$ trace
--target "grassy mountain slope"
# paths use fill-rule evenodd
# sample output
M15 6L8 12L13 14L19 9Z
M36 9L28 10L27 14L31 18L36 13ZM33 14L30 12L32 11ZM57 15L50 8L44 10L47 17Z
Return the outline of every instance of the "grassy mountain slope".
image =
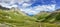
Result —
M37 21L44 22L60 22L60 10L52 12L43 12L38 14L33 17L36 17L37 19Z
M26 14L22 13L22 12L17 10L17 11L13 11L13 10L2 10L0 9L0 23L1 23L0 26L1 27L1 24L5 24L11 27L40 27L41 26L41 27L60 27L60 25L57 24L50 24L50 23L40 23L40 22L36 22L37 20L41 20L42 22L43 20L41 20L43 18L44 19L45 17L50 16L50 13L48 14L45 13L37 16L31 17L26 15ZM38 18L38 19L37 19ZM41 18L41 19L40 18ZM3 26L3 25L2 26ZM5 26L4 27L5 27Z
M45 20L43 21L52 22L58 22L56 21L60 22L60 12L55 12L51 13L49 16L45 17Z
M6 10L0 10L0 22L2 23L6 23L14 25L20 27L20 26L23 27L24 25L24 27L28 25L28 26L33 24L34 20L33 21L33 17L30 17L22 13L23 12L14 11L8 10L10 11Z

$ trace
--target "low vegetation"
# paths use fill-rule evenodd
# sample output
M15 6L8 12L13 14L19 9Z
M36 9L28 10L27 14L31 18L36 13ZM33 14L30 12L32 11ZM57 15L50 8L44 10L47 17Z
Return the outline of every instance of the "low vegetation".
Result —
M38 15L33 16L29 16L25 14L20 11L17 11L5 10L0 9L0 23L1 23L0 26L1 27L5 26L3 27L7 26L5 27L9 26L7 27L60 27L60 25L59 20L60 22L60 16L59 18L60 14L58 13L46 13L42 14L42 13ZM1 26L3 23L5 25Z

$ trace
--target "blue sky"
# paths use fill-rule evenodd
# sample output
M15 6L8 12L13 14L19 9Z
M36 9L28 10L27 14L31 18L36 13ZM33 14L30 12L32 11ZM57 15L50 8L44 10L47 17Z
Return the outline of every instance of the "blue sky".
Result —
M0 0L0 5L4 7L9 8L15 7L16 8L17 7L22 11L30 15L34 15L40 12L41 11L54 11L59 8L60 8L60 0Z

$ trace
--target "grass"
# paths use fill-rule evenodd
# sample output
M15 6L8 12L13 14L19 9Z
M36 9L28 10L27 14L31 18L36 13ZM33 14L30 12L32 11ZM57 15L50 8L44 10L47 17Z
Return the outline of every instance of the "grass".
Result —
M33 24L34 20L30 18L33 18L26 15L22 15L24 14L17 12L19 11L8 11L6 12L5 10L1 10L0 13L0 20L1 24L2 22L6 23L5 22L10 24L15 25L19 27L21 26L22 27L24 26L25 27L26 24L26 26L29 25Z
M10 11L6 10L0 10L0 23L6 24L11 26L12 27L41 27L39 26L44 27L60 27L60 25L57 24L45 23L36 22L37 18L32 17L28 16L20 11L14 11L8 10Z

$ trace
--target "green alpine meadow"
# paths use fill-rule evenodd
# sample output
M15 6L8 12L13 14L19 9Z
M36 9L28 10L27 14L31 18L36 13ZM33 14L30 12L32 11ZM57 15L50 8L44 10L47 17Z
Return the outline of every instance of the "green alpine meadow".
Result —
M44 12L44 11L33 16L29 16L21 11L20 12L17 8L17 10L13 9L8 10L0 9L0 27L60 27L60 10L57 10L53 12Z

